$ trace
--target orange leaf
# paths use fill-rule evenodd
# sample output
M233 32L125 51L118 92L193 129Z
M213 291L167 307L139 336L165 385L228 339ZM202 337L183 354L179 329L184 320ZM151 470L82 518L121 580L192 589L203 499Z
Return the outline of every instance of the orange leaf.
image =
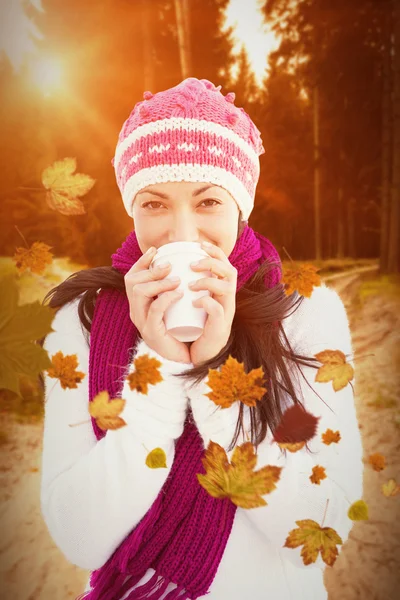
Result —
M321 527L316 521L309 519L295 521L299 527L290 531L283 547L294 548L302 545L301 555L305 566L316 562L319 552L321 552L321 559L329 566L333 566L338 555L337 544L343 544L342 540L335 530L329 527Z
M63 389L70 388L77 388L77 384L85 377L85 373L76 371L78 364L78 359L76 354L64 356L61 350L51 357L52 366L47 370L49 377L60 379L61 386Z
M290 266L283 266L283 273L281 281L285 286L285 294L289 296L295 291L297 290L299 294L306 297L310 297L315 286L321 286L321 278L317 273L320 269L309 263L297 264L291 261Z
M322 432L322 440L324 444L329 445L332 443L337 443L341 440L341 436L339 431L334 432L332 429L328 428L323 434Z
M386 468L385 458L382 454L378 453L376 453L369 456L368 461L372 466L375 471L380 471Z
M146 395L148 394L148 385L150 384L154 385L164 380L159 370L162 365L162 363L155 358L151 357L147 354L143 355L138 357L134 360L135 372L128 375L127 379L131 390L135 390Z
M394 496L400 494L400 487L396 482L394 479L390 479L387 483L382 484L382 490L383 494L387 497Z
M16 248L16 251L12 259L16 264L16 268L20 274L24 272L28 269L33 273L41 275L44 271L47 264L52 264L53 260L53 255L50 251L51 246L41 242L34 242L30 248L28 249L21 247Z
M224 408L230 407L236 401L242 402L248 406L255 406L257 401L261 399L268 390L260 385L263 383L264 372L262 367L252 370L246 374L243 363L240 363L230 355L221 368L221 371L209 369L207 385L213 390L206 394L214 403Z
M291 406L284 412L280 422L274 433L273 440L283 447L283 444L297 444L303 441L303 444L315 436L318 422L321 417L316 417L305 410L301 404L298 403Z
M333 388L336 392L346 387L346 385L354 378L354 370L352 366L346 362L346 358L343 352L339 350L325 350L315 355L315 358L324 365L318 369L315 379L316 382L328 382L332 380L333 384Z
M196 475L201 486L212 496L216 498L230 498L235 505L247 509L265 505L268 503L260 496L272 492L276 487L275 483L279 480L282 467L268 465L254 472L257 460L252 442L246 442L242 445L234 448L230 464L224 449L218 444L210 441L207 449L201 461L207 473Z
M94 397L94 398L89 404L89 412L92 417L96 419L96 422L99 427L104 430L110 429L115 430L127 425L124 419L118 416L122 411L125 405L125 400L121 398L109 399L109 395L107 391L102 391Z
M319 465L315 465L312 470L312 474L309 478L312 483L317 484L319 485L321 480L325 479L327 476L325 472L325 468Z
M296 452L305 446L306 442L304 440L303 442L293 443L278 443L278 446L283 449L286 449L293 453Z

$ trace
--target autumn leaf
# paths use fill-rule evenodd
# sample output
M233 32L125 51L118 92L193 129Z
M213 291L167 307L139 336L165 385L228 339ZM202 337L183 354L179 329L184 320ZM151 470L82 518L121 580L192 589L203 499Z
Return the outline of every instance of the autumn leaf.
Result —
M33 273L40 275L44 272L46 265L53 263L53 255L50 251L51 247L44 243L40 242L34 242L31 247L32 248L27 249L23 247L18 247L13 257L17 270L21 274L28 269Z
M323 434L322 432L322 440L324 444L329 445L332 443L337 443L341 440L341 436L339 431L334 432L332 429L328 428Z
M306 442L302 441L304 442L292 443L278 443L278 446L283 449L286 449L293 453L297 452L305 446Z
M329 527L321 527L316 521L309 519L295 521L299 527L290 531L283 547L294 548L303 545L301 552L304 565L308 565L316 562L319 552L321 552L321 558L327 565L332 566L335 562L338 555L337 544L343 544L342 540L335 530Z
M23 375L36 380L40 373L51 366L51 361L46 350L36 343L52 331L51 325L56 312L48 306L43 305L38 301L18 306L19 294L15 275L2 277L1 284L2 293L0 295L0 388L10 390L20 396L19 382L20 376Z
M151 357L147 354L143 355L138 357L134 361L135 371L127 376L127 378L131 390L135 390L146 395L148 394L148 385L150 384L155 385L164 380L159 370L162 365L162 363L155 358Z
M368 459L369 465L370 463L375 471L380 471L386 468L385 458L382 454L378 453L373 453L375 454L370 455Z
M89 412L92 417L96 419L96 423L101 429L106 430L110 429L115 430L127 425L124 419L118 416L123 411L125 404L125 400L121 398L109 399L109 395L107 391L102 391L94 397L92 401L89 404Z
M390 479L387 483L382 484L382 490L383 494L387 497L395 496L399 494L400 494L400 487L396 482L394 479Z
M89 192L95 183L94 179L88 175L80 173L74 173L77 167L76 158L72 158L68 157L56 162L42 171L42 184L47 189L46 200L49 207L65 215L78 215L85 214L86 210L79 198Z
M305 410L301 404L297 403L288 408L283 414L279 424L274 433L273 439L281 448L285 448L289 444L288 448L292 453L302 448L306 442L315 436L317 429L318 422L321 417L316 417Z
M321 286L321 278L317 273L320 269L309 263L297 264L292 261L289 265L283 266L283 271L281 283L285 285L285 294L289 296L295 291L297 290L299 294L306 297L310 297L315 286Z
M333 384L333 388L336 392L346 387L346 385L354 378L354 370L352 366L346 362L345 354L339 350L324 350L315 355L315 358L324 365L318 369L315 379L316 382L326 383L332 380Z
M325 470L325 468L319 465L317 465L312 468L312 474L309 478L312 483L319 485L321 481L327 477Z
M166 457L165 451L160 447L154 449L147 455L146 460L146 465L150 468L154 469L159 468L167 468Z
M206 394L215 404L224 408L230 407L234 402L238 401L248 406L255 406L257 401L261 399L268 390L260 385L263 383L264 372L262 367L252 370L246 374L243 363L240 363L230 355L222 366L220 371L209 368L207 384L212 391Z
M202 461L206 474L197 474L198 481L209 494L216 498L230 498L235 505L247 509L267 505L267 502L260 496L272 492L276 487L275 483L279 480L282 467L268 465L254 472L257 460L252 442L246 442L242 445L234 448L230 464L224 449L218 444L210 441Z
M77 388L77 384L79 384L85 376L84 372L75 371L78 365L78 359L76 354L63 356L63 352L59 351L54 355L52 357L52 365L47 371L49 377L60 379L61 387L64 389L70 389Z
M352 521L369 520L368 511L368 506L364 500L359 500L351 504L348 511L348 516Z

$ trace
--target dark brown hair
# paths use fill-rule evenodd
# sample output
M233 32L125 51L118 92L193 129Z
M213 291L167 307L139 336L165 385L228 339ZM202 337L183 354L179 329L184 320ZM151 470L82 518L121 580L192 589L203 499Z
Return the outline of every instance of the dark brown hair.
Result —
M215 357L184 372L174 376L192 380L193 385L197 384L207 376L209 369L215 369L224 364L230 355L243 364L246 373L262 366L265 379L264 386L268 391L254 407L250 407L251 430L251 441L256 447L264 440L269 426L273 434L285 410L290 404L303 402L297 398L292 378L296 374L286 361L290 362L305 380L299 365L317 368L318 361L314 358L296 354L292 349L282 326L282 321L301 305L303 297L295 293L288 297L284 291L284 286L280 283L269 289L265 287L264 280L265 274L276 265L266 260L254 275L236 294L236 310L232 325L230 337L225 347ZM79 318L85 329L85 338L88 345L97 294L103 288L114 288L126 294L124 275L110 265L82 270L72 274L63 282L48 292L43 300L44 305L50 297L49 307L57 309L82 295L78 305ZM243 403L240 403L239 417L230 449L234 448L243 425ZM239 238L245 224L239 220L237 240ZM43 376L40 380L43 388Z

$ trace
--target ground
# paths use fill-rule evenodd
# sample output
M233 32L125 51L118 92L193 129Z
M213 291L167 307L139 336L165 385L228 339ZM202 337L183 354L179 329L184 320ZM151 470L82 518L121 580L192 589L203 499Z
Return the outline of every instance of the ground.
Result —
M400 483L400 445L399 438L400 416L400 310L398 290L386 285L364 284L360 294L360 284L357 280L346 287L341 281L331 283L339 292L347 308L353 339L356 367L355 399L364 452L364 499L369 507L369 521L355 522L349 538L342 547L334 566L325 570L325 582L330 600L395 600L400 582L400 522L399 517L400 495L388 498L383 495L381 485L393 477ZM62 600L75 597L82 592L88 577L88 572L70 564L55 545L50 537L41 515L39 494L42 433L42 423L17 423L7 411L1 414L0 504L1 536L0 555L1 597L8 600ZM374 471L367 461L369 455L379 451L385 456L387 467L381 472Z

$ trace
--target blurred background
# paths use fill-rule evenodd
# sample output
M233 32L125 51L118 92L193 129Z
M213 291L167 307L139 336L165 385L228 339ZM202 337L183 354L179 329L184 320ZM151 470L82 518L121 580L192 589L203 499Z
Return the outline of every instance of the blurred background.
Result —
M400 481L399 337L400 117L400 3L396 0L96 0L0 0L0 146L1 168L0 197L0 273L3 298L8 290L4 277L12 274L18 287L19 306L42 300L46 292L79 269L111 264L111 257L134 225L125 212L111 163L121 126L145 91L157 92L177 84L185 77L205 78L236 95L235 104L248 112L260 130L266 152L260 157L261 174L249 225L273 241L284 262L294 260L315 264L326 283L336 288L345 303L352 330L357 371L355 398L366 457L365 497L370 509L370 520L357 523L335 566L325 574L330 600L390 600L398 589L399 558L398 491L387 497L381 486L393 477ZM8 600L64 599L81 593L88 574L68 562L51 541L40 515L39 488L43 398L35 378L21 371L18 391L0 379L0 449L0 510L3 533L0 561L1 591ZM47 245L53 256L38 269L22 268L18 252L30 250L36 242ZM387 467L380 474L367 465L370 453L383 453ZM0 352L7 352L1 337L5 321L0 314Z

